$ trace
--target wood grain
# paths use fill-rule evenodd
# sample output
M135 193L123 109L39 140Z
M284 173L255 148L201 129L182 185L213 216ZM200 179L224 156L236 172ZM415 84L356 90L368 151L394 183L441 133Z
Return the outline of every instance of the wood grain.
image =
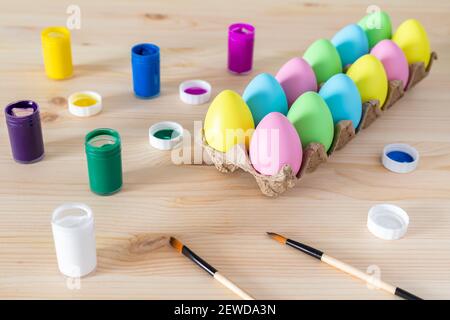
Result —
M292 57L301 55L311 42L322 37L330 38L340 28L361 18L372 1L275 1L263 0L241 1L130 1L76 0L82 11L81 30L72 31L73 57L76 75L68 81L52 81L46 78L42 65L40 30L48 25L65 25L67 4L48 0L17 0L0 4L0 105L20 99L33 99L41 105L46 155L44 161L30 165L18 165L12 159L3 113L0 122L0 298L209 299L235 299L234 295L165 244L168 235L174 235L257 299L394 299L390 295L367 287L334 269L295 251L284 248L267 237L265 231L278 232L318 248L362 270L377 265L384 280L426 299L450 299L450 77L450 29L448 21L450 3L445 0L429 0L426 7L405 0L376 2L391 14L394 26L411 17L419 19L426 26L433 50L440 54L430 76L412 90L386 114L313 173L304 178L301 184L275 200L262 196L252 177L242 172L223 174L208 166L176 166L170 162L170 154L149 148L147 132L150 125L160 120L174 120L191 130L194 121L203 119L208 106L187 106L178 99L179 82L192 78L205 79L213 85L213 95L226 88L241 92L252 77L261 72L275 73L282 64ZM50 225L51 212L56 206L69 201L83 202L92 207L96 221L98 268L94 275L82 279L80 290L69 290L57 267ZM89 192L83 142L84 134L97 127L109 127L119 130L123 140L124 189L112 197L99 197ZM130 47L137 42L155 42L162 48L162 95L155 100L137 100L131 92ZM253 73L245 76L233 76L226 71L226 27L237 20L253 23L257 30ZM399 205L410 214L411 223L405 239L389 242L371 236L366 227L367 212L372 205L385 202ZM417 148L421 156L419 168L411 174L399 175L386 171L379 161L384 144L403 141ZM67 111L66 98L77 90L94 90L103 95L105 109L97 116L86 119L73 118Z

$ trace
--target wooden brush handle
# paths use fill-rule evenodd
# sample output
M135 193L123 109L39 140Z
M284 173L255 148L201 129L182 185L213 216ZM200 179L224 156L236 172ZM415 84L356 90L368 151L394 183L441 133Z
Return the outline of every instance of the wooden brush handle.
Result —
M396 287L393 286L381 280L359 270L345 263L325 254L323 254L320 260L332 266L353 276L372 285L378 289L382 289L394 295L396 291Z
M241 289L228 279L224 276L222 275L218 272L214 273L214 278L223 285L245 300L255 300L254 298Z

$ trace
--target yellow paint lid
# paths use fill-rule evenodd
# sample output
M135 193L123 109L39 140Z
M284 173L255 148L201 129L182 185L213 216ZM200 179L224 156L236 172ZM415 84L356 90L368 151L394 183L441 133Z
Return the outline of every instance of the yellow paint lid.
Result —
M82 92L77 92L71 95L68 99L68 104L69 112L74 115L80 117L87 117L92 116L98 113L102 110L102 99L101 95L95 92L91 91L80 91Z

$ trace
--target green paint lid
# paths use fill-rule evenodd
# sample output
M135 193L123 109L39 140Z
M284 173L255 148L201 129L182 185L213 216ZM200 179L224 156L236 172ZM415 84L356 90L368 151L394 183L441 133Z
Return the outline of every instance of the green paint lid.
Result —
M178 123L170 121L164 121L152 125L149 129L149 141L151 146L159 150L170 150L172 149L182 142L183 134L183 127Z

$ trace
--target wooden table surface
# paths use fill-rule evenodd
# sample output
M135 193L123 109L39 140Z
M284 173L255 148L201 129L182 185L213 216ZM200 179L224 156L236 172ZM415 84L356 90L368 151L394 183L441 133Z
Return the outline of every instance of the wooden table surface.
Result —
M362 283L309 257L276 243L265 235L265 231L274 231L314 246L361 269L379 272L384 280L428 299L450 299L450 29L448 19L450 4L447 0L429 0L426 5L410 5L410 1L376 1L379 6L390 13L395 28L406 18L417 17L426 27L433 49L439 56L430 75L387 113L297 186L276 199L264 197L251 176L242 172L222 174L210 166L173 165L169 152L156 151L148 145L148 127L157 121L174 120L191 130L195 120L203 120L208 105L187 106L178 99L178 86L181 81L193 78L205 79L212 84L214 95L227 88L241 93L251 78L261 72L275 73L282 64L294 56L300 56L310 43L321 37L331 38L342 26L360 20L371 1L284 1L264 0L242 1L177 1L80 0L68 2L16 0L0 4L0 102L2 106L19 99L33 99L40 104L46 154L44 161L30 165L19 165L12 160L3 111L0 127L0 298L46 298L232 299L236 297L166 244L163 237L174 235L247 291L259 299L392 299L387 293L368 288ZM92 207L96 221L98 267L95 274L82 279L80 289L67 289L66 280L58 271L50 224L52 209L65 202L83 202ZM83 142L85 134L96 127L111 127L121 132L123 149L124 187L120 193L105 198L90 193ZM72 31L72 41L75 76L67 81L52 81L45 77L41 53L40 30L49 25L66 25L66 7L73 2L81 7L81 29ZM130 47L138 42L153 42L161 47L162 94L156 100L137 100L132 93ZM257 30L253 73L235 77L226 71L226 27L237 20L253 23ZM371 205L392 202L408 211L411 222L406 237L396 242L376 239L366 228L367 213ZM420 166L412 174L400 175L389 172L379 163L383 145L394 142L410 143L420 151ZM66 97L78 90L97 90L104 98L104 110L97 116L85 119L75 118L67 112Z

